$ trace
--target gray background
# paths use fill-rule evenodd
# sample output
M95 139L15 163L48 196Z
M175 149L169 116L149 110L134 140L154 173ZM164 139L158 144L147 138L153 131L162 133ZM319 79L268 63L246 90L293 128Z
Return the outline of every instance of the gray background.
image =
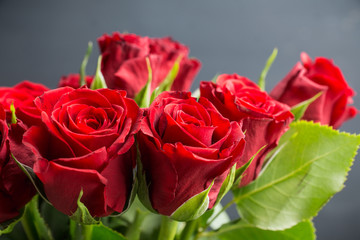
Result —
M301 51L307 51L312 57L323 56L334 59L336 64L340 66L351 87L360 92L360 1L356 0L333 1L327 0L280 1L208 0L149 1L144 0L124 1L114 0L92 1L28 1L0 0L0 82L2 86L11 86L25 79L42 83L52 88L56 87L60 75L77 72L86 49L88 40L95 42L100 35L117 31L124 31L155 37L170 35L190 47L192 56L199 58L204 65L193 86L197 86L200 80L210 80L216 73L231 73L235 72L255 80L257 79L266 59L274 47L279 47L279 54L268 76L267 90L271 90L277 81L281 80L298 60ZM344 190L333 198L314 220L317 230L318 239L360 239L360 165L357 159L349 176ZM343 125L342 130L359 133L359 117ZM88 67L88 73L94 73L96 55L93 54ZM354 98L355 106L360 109L359 96Z

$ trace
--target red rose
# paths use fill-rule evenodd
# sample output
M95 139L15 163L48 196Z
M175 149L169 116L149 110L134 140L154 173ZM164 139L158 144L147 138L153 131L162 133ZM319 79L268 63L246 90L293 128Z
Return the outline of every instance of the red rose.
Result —
M66 76L62 76L59 82L58 87L64 87L68 86L76 89L81 87L80 84L80 74L70 74ZM90 88L93 78L92 76L85 76L85 80L87 87L89 87Z
M81 200L89 210L92 216L105 216L114 211L122 212L129 198L133 180L133 170L136 154L134 142L134 135L139 130L142 112L133 100L125 97L126 92L106 89L92 90L86 88L74 89L67 87L48 91L43 95L35 100L35 104L41 111L43 125L33 126L26 131L23 138L23 144L32 150L34 161L33 170L43 184L46 196L55 208L68 215L73 214L77 208L77 200L82 189L83 195ZM14 152L18 160L22 160L25 156L17 156Z
M209 82L201 82L200 87L201 96L210 100L223 116L227 117L232 121L237 121L242 122L242 129L245 133L246 146L243 154L237 164L238 168L244 165L253 155L257 153L260 148L266 146L254 159L246 171L241 181L241 186L245 186L257 177L262 167L263 161L267 153L277 145L280 137L288 128L289 123L293 120L293 115L288 106L277 101L268 96L266 92L260 90L258 86L247 78L235 74L231 75L227 74L222 74L217 79L216 84Z
M146 62L146 58L149 57L153 74L151 88L151 92L163 81L173 66L177 58L182 55L178 74L172 86L172 90L189 90L192 82L200 68L200 62L195 59L190 59L187 57L189 51L187 47L169 38L154 38L142 37L132 34L127 34L113 33L113 36L104 35L97 40L99 44L102 57L102 71L108 87L112 89L122 89L127 91L129 97L134 97L145 85L148 79L148 71Z
M1 223L16 217L20 214L20 210L24 207L26 203L30 201L35 194L35 190L31 183L27 177L10 157L9 146L9 130L8 125L6 122L6 116L5 111L2 105L0 103L0 204L0 223Z
M163 92L154 100L142 122L138 137L142 163L147 181L148 190L152 208L161 214L170 216L175 210L192 197L208 188L215 178L215 182L210 191L208 209L212 208L216 200L221 186L229 170L239 158L243 150L244 144L243 134L240 124L236 122L232 122L221 116L214 106L206 98L200 98L198 102L187 92Z
M274 98L281 102L288 104L289 106L293 106L306 100L314 96L319 92L323 92L322 95L311 104L309 106L302 119L306 120L310 120L338 128L342 125L343 122L356 116L357 112L357 108L347 105L353 103L352 97L356 94L348 85L341 71L331 60L321 57L316 58L314 62L311 59L304 51L301 55L302 63L298 62L282 81L277 84L270 94Z
M12 87L0 87L0 104L4 104L3 105L7 113L8 117L11 115L10 109L10 105L13 103L15 107L16 111L16 116L21 120L27 125L29 126L40 123L40 111L36 107L33 101L38 96L42 95L45 91L50 90L43 85L35 83L28 81L24 81Z

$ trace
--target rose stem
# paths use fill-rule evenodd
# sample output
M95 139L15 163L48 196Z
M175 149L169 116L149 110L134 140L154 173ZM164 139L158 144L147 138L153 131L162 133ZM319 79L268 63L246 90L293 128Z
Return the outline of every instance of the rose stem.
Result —
M141 227L144 220L148 214L148 213L143 211L137 208L134 220L127 230L126 232L126 236L128 240L138 240L140 237L141 231Z
M159 234L158 239L159 240L173 240L175 237L177 229L178 223L177 221L172 220L168 217L166 216L162 216L162 220Z
M182 232L180 238L182 240L187 240L191 239L192 236L195 235L198 227L198 222L197 220L193 220L186 223L185 227Z

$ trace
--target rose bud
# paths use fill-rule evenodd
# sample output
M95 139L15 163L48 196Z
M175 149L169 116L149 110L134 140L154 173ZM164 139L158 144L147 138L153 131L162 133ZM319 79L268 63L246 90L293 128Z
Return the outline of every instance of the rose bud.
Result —
M141 128L138 135L138 142L143 170L140 174L144 173L148 195L144 196L140 192L139 196L143 203L150 202L149 208L163 215L169 216L180 221L186 221L199 216L206 210L212 208L216 202L221 187L231 167L240 159L244 146L244 137L239 123L230 121L222 116L206 98L200 98L198 102L189 92L163 92L151 104L141 124ZM205 206L195 206L190 210L181 208L193 197L209 189ZM184 211L190 214L200 211L197 216L184 215L179 218L178 213Z
M80 74L69 74L69 75L61 77L59 82L58 87L64 87L68 86L76 89L81 87L80 84ZM91 76L85 76L85 79L86 85L89 89L93 80L93 77Z
M35 124L39 124L41 122L40 118L40 111L36 107L33 101L38 96L42 95L46 91L50 89L41 84L33 83L29 81L24 81L12 87L0 87L0 102L4 107L7 114L7 118L9 119L11 115L10 109L10 105L13 104L16 110L16 114L17 118L24 122L28 127Z
M77 209L77 200L82 190L83 194L80 200L88 209L92 216L99 217L108 215L115 211L122 212L127 207L133 183L133 169L135 165L136 149L134 143L134 136L139 129L142 112L133 100L125 97L126 93L121 91L106 89L91 90L86 88L75 89L68 87L48 91L41 96L35 99L35 104L41 112L42 125L33 126L26 131L23 138L23 142L26 147L30 148L33 154L34 162L33 171L42 183L47 198L56 209L68 215L74 214ZM24 157L19 153L14 149L14 155L20 162Z
M152 74L151 92L162 83L172 68L178 58L181 57L179 71L172 85L172 90L180 90L189 91L192 82L200 68L200 62L196 59L188 59L189 49L185 46L178 42L174 41L169 37L165 38L157 38L141 37L134 34L129 34L113 33L112 37L105 34L98 39L98 42L102 56L102 66L101 70L106 81L107 86L112 89L122 89L127 91L129 97L133 98L145 85L148 79L148 70L146 62L146 58L150 59Z
M13 159L11 159L9 148L9 130L8 125L6 121L6 114L3 106L0 103L0 180L0 223L10 220L20 215L22 209L26 203L30 201L35 194L35 190L30 181L27 177L17 165Z
M247 78L235 74L231 75L227 74L222 74L217 78L216 83L208 82L201 82L200 87L201 96L209 99L222 115L233 121L242 122L242 129L245 133L246 146L243 154L237 164L237 169L245 164L257 153L249 166L243 174L240 185L245 186L257 177L262 167L265 156L272 149L277 146L279 138L288 128L288 126L293 119L293 115L290 111L290 107L273 99L265 92L260 90L258 86Z
M327 59L323 57L317 57L314 62L307 54L303 52L301 58L302 63L298 62L282 81L277 84L270 94L273 98L290 106L293 106L313 97L319 92L323 93L314 102L309 105L302 118L302 119L321 123L321 124L333 126L335 128L339 128L343 122L355 117L358 111L354 106L347 106L353 103L352 97L356 94L348 85L339 67L333 64L332 60Z

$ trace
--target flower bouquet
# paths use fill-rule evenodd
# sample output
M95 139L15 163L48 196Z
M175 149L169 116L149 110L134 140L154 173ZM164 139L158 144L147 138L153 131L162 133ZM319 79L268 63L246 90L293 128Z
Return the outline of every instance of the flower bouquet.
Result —
M277 54L276 48L267 61L257 83L237 74L220 74L211 81L203 81L195 92L189 92L192 82L200 68L200 61L188 57L189 51L187 47L169 38L151 38L128 34L102 35L98 40L100 55L95 73L92 77L85 74L87 62L92 50L91 42L80 68L80 73L62 76L57 89L49 89L41 84L25 81L13 87L0 87L0 239L222 239L295 239L308 240L315 239L315 230L311 221L334 194L342 189L360 142L360 136L337 131L343 122L356 116L358 110L350 104L355 93L347 84L340 69L330 60L322 57L313 60L305 53L301 53L301 60L269 94L264 91L266 75ZM239 215L229 217L229 206Z

